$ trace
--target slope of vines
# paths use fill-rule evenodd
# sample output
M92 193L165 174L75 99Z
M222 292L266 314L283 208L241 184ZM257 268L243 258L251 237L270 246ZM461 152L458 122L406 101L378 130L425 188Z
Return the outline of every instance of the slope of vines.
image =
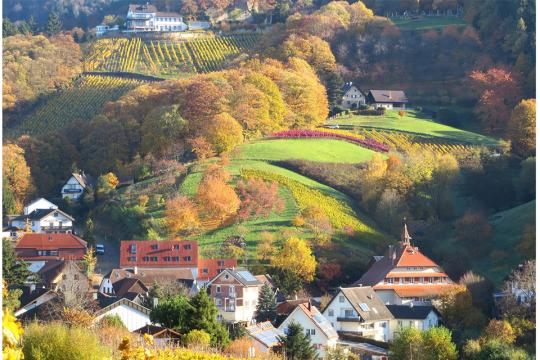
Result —
M168 76L186 73L205 73L223 69L227 62L252 47L256 41L256 34L235 34L223 36L208 36L177 40L143 40L139 38L108 38L96 40L87 50L87 54L84 63L85 71L124 72L133 72L158 76Z
M100 76L86 75L74 82L72 86L49 98L45 102L29 115L15 128L7 131L9 136L16 136L24 134L35 135L39 135L59 129L65 126L71 122L78 119L83 120L89 120L101 111L105 103L116 100L126 92L144 83L144 81L110 76Z

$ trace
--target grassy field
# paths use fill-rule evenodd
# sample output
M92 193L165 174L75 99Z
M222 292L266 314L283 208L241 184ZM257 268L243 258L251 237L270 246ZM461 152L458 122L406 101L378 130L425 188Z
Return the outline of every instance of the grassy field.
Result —
M440 29L450 25L466 26L466 21L462 18L451 16L441 16L437 17L433 16L434 17L421 17L417 19L400 19L396 18L392 19L393 23L401 30L421 30Z
M339 125L392 130L405 132L427 137L444 138L453 141L472 144L491 146L497 145L497 140L483 135L459 129L435 122L423 116L420 112L413 110L407 110L406 116L400 117L397 110L387 110L385 115L379 116L347 115L328 119L326 125Z
M499 284L510 271L516 268L523 259L523 255L519 253L516 248L520 240L524 229L527 225L535 223L535 213L536 200L529 202L508 210L494 214L490 217L489 221L492 226L492 235L489 241L490 254L479 259L473 265L474 270L492 280L494 283Z
M273 140L266 140L256 141L238 146L240 154L237 158L243 160L247 159L254 160L274 161L285 160L306 160L324 162L355 163L369 161L375 152L373 151L345 141L321 139L277 139Z

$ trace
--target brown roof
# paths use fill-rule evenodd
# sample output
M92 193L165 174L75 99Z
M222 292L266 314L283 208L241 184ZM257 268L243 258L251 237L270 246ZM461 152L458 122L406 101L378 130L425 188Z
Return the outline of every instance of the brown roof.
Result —
M378 283L385 278L385 277L394 267L391 259L385 257L375 262L364 274L363 274L361 278L354 283L354 285L361 286L372 286Z
M141 280L134 278L125 278L119 281L118 281L113 284L113 288L116 296L120 298L127 298L132 300L138 295L146 294L148 291L148 289Z
M70 233L43 234L39 233L25 233L18 242L15 248L20 249L27 248L40 250L57 249L86 249L87 245L86 241Z
M394 318L385 305L376 294L374 290L370 287L354 287L352 288L341 288L341 291L352 306L358 315L360 317L365 321L389 320ZM361 304L367 305L363 309Z
M255 275L254 277L262 283L263 285L266 284L272 289L276 288L275 287L275 284L273 283L271 278L270 275L266 274L264 275Z
M129 11L133 12L144 13L155 13L158 11L157 10L156 6L149 4L142 4L144 5L138 4L130 4L129 7Z
M182 16L178 13L172 12L157 12L156 15L158 17L176 17L180 18Z
M284 302L277 304L276 311L277 315L288 315L300 304L304 303L308 301L308 299L300 299L298 300L285 300Z
M369 90L369 92L375 101L375 102L388 103L408 103L408 100L404 92L400 90Z
M188 281L193 281L194 279L193 272L189 269L168 269L165 268L161 269L138 269L136 275L132 270L120 269L113 269L108 276L114 288L116 283L126 278L139 279L146 287L150 287L155 282L159 283L183 280Z
M83 188L89 187L92 188L93 186L93 180L90 175L86 174L84 172L80 174L78 173L72 173L72 175L79 183Z

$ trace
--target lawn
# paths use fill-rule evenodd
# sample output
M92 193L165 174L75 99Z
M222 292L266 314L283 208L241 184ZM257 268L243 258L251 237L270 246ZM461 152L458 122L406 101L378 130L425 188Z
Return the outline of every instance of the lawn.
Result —
M306 160L322 162L356 163L369 161L375 152L369 149L342 140L322 139L275 139L256 141L240 145L237 150L239 154L236 158L240 160L248 159L253 160L275 161L284 160Z
M348 115L332 118L327 120L326 125L356 126L360 127L382 129L400 131L428 137L444 138L453 141L478 145L497 146L497 140L483 135L459 129L436 122L423 116L420 112L413 110L407 110L405 116L400 117L397 110L387 110L383 116Z
M465 20L462 18L451 16L439 16L437 17L433 16L431 17L421 17L417 19L397 19L399 18L392 19L393 23L401 30L422 30L437 29L441 29L449 25L465 26L466 24Z
M529 202L502 212L496 213L489 218L489 221L492 226L492 235L489 240L490 256L485 256L473 264L473 269L479 273L487 277L497 284L503 281L505 277L523 261L523 257L516 248L519 243L525 226L535 223L535 211L536 201ZM494 252L498 253L495 256Z

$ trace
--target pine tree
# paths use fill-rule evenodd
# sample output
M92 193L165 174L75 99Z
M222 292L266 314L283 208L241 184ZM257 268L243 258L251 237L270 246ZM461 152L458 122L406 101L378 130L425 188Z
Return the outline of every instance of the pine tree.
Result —
M16 285L24 283L27 278L32 274L28 269L28 264L23 261L17 261L15 251L9 239L2 239L2 265L3 279L10 285Z
M273 322L276 317L276 300L275 295L271 288L266 284L264 284L260 291L257 308L257 313L256 318L258 322L265 321L269 321Z
M18 34L18 29L16 25L11 22L8 18L4 18L3 20L2 27L2 33L4 38L10 36L12 36Z
M38 25L34 17L32 16L30 16L27 22L27 24L32 34L37 34L38 30Z
M46 27L46 31L45 31L48 36L52 36L57 34L58 33L62 30L62 25L61 20L57 12L53 11L49 13L49 14Z
M223 347L229 343L229 336L227 330L222 323L217 320L218 310L216 306L208 295L206 289L204 288L199 291L200 292L189 301L192 307L189 319L189 328L192 329L203 330L211 335L211 342L212 346Z
M291 360L313 360L318 358L316 349L311 344L309 336L303 332L305 331L300 324L294 322L290 323L286 332L286 336L280 336L279 339L282 344L283 350L286 355L286 359Z

